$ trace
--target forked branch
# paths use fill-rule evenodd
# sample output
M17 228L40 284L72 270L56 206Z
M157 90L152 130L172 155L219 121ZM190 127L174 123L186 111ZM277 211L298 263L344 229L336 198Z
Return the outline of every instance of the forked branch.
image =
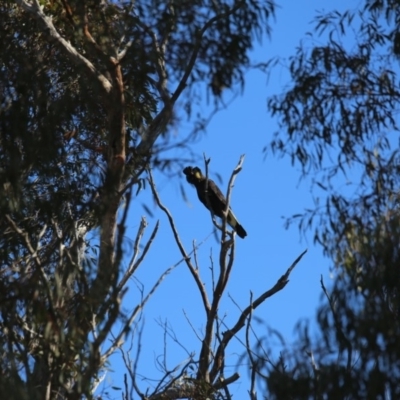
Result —
M288 269L285 274L281 276L273 287L265 292L250 304L247 308L243 310L236 323L232 328L223 333L222 339L217 349L213 365L210 374L210 382L214 381L220 372L225 356L225 350L231 339L245 326L246 320L253 311L267 299L283 289L289 281L289 277L292 271L307 251L306 250L300 254Z

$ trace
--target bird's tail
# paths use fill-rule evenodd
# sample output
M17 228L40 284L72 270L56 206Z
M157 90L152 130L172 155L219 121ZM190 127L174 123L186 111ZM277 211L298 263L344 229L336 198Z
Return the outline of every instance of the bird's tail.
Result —
M245 238L247 235L247 233L243 227L238 223L237 223L235 227L235 230L239 237L241 238Z
M234 215L230 209L227 218L227 222L236 232L240 238L243 238L247 236L247 232L245 230L239 223Z

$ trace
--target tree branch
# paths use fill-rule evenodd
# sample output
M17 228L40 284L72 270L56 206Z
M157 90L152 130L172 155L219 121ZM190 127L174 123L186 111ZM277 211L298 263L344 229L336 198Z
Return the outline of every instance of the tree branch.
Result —
M211 356L211 348L213 337L214 324L216 320L220 301L221 300L225 289L228 282L233 265L235 250L235 241L232 237L230 240L225 240L227 223L227 217L229 210L229 201L228 199L226 209L224 213L222 231L222 235L219 262L220 271L213 295L213 299L210 313L207 318L206 328L201 350L197 379L206 379L206 382L213 382L213 380L209 380L208 373ZM231 175L227 191L229 199L236 175L240 172L244 159L242 155L237 166ZM204 156L206 171L206 189L208 186L208 168L209 160ZM227 257L229 257L228 264L227 263ZM224 358L220 358L221 362ZM209 198L206 195L206 200Z
M343 343L347 349L348 354L347 355L347 371L351 371L352 366L351 362L352 358L352 349L353 351L352 345L350 341L346 336L343 331L342 325L339 317L338 317L332 300L328 293L326 288L324 284L322 274L320 280L322 289L324 293L328 300L329 304L333 317L340 345L339 348L339 352L343 350L342 345Z
M288 269L284 275L282 275L273 287L265 292L260 296L242 312L233 328L224 332L222 340L217 349L213 366L210 373L210 381L213 382L217 376L224 357L225 349L230 341L244 326L247 318L253 311L267 299L283 289L289 281L289 275L307 251L306 249L303 253L301 253Z
M200 277L199 272L193 265L190 260L190 256L193 252L192 250L188 255L186 252L181 241L171 214L167 208L162 204L156 189L154 181L150 169L149 172L149 182L154 196L156 200L157 204L160 208L167 216L176 242L184 260L190 271L195 281L200 293L206 313L207 319L211 308L205 288L203 283ZM200 242L199 246L202 244Z
M116 338L113 340L112 344L108 350L102 355L102 362L105 362L109 357L116 349L121 347L123 343L122 337L126 333L137 316L141 312L148 301L163 281L180 262L169 268L160 276L144 299L135 308L131 313L127 320L124 324Z
M190 57L184 73L170 100L161 110L154 119L143 136L142 140L138 147L138 151L142 154L146 154L152 147L157 138L163 131L167 125L172 114L172 110L175 103L185 88L194 66L199 52L204 34L216 21L231 15L244 5L244 2L240 1L233 7L229 10L213 17L204 24L203 28L198 31L192 53Z
M67 41L58 33L52 21L52 18L45 15L38 1L39 0L32 0L32 3L29 3L25 0L16 0L16 3L22 7L26 11L30 13L43 24L52 38L58 43L61 48L65 50L73 61L77 64L85 66L89 73L96 77L97 80L102 88L107 94L111 92L112 88L111 82L99 71L96 68L87 58L82 55Z
M157 233L159 226L159 221L157 221L155 228L151 234L150 238L146 244L142 253L138 260L135 259L138 257L139 251L140 242L147 224L147 222L143 216L136 238L134 248L134 253L130 262L127 270L122 278L118 284L118 291L122 290L128 280L133 274L137 269L142 262L148 251Z

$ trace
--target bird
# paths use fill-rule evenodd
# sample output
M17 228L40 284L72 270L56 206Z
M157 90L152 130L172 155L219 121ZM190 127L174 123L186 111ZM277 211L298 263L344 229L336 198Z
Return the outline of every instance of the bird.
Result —
M200 169L201 168L188 166L183 169L183 172L186 176L187 182L194 185L197 191L199 200L205 205L205 207L218 217L223 218L223 214L226 210L227 202L223 194L213 180L204 177ZM244 238L248 235L243 227L238 221L230 208L227 214L227 222L236 232L240 238Z

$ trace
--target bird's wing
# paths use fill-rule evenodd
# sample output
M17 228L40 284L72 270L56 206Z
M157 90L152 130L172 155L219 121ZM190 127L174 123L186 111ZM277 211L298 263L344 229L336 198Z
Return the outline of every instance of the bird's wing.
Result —
M208 192L209 200L211 204L209 205L212 207L213 211L217 216L222 217L224 211L225 211L227 203L225 198L223 194L214 181L210 180L208 180Z
M211 179L209 182L209 190L213 197L209 200L213 209L214 214L222 218L223 216L223 211L225 211L227 204L226 200L220 189L218 187ZM247 234L243 227L242 227L233 213L231 206L227 215L227 223L238 233L239 237L244 238Z

